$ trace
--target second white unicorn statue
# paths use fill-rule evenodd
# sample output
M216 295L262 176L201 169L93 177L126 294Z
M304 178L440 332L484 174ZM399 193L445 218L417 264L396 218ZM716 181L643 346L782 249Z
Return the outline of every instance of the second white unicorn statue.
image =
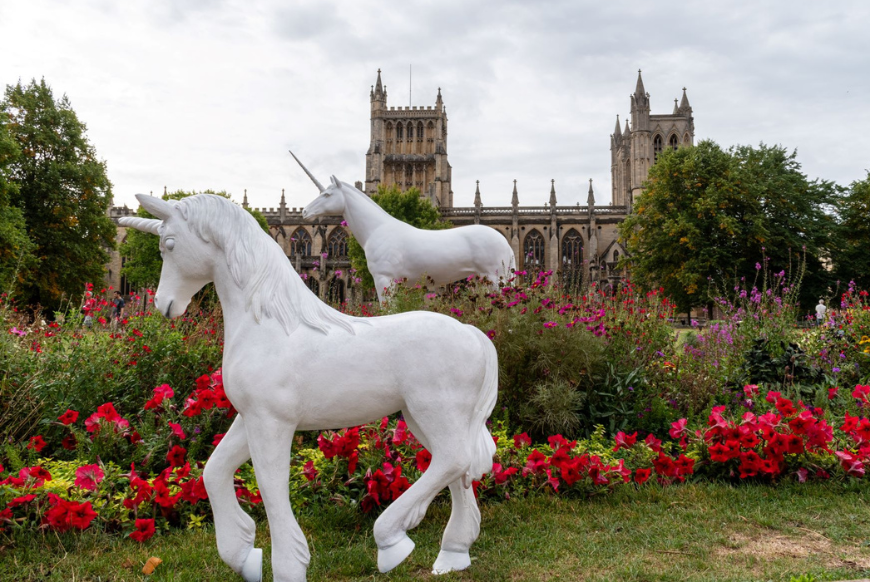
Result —
M219 556L248 582L261 580L262 552L254 547L255 523L235 499L233 480L236 469L251 458L270 525L274 581L305 582L309 555L306 540L294 517L289 500L289 471L294 432L356 426L401 411L411 431L433 456L427 472L383 512L374 524L379 569L384 573L402 562L415 547L406 532L421 521L431 500L446 486L451 490L452 510L433 569L436 574L469 567L469 548L479 534L480 515L470 483L491 470L495 446L485 423L497 400L498 365L495 347L481 331L438 313L416 312L373 318L355 318L336 311L319 300L303 283L280 248L242 208L219 196L201 194L173 202L139 194L138 201L158 219L122 217L119 224L158 235L163 264L153 306L168 318L183 315L193 295L213 280L224 314L223 377L226 395L239 414L207 462L203 476L213 512Z
M385 292L397 281L406 280L414 284L427 277L433 280L436 286L443 286L476 275L487 278L492 285L497 285L500 279L507 280L515 267L514 254L506 238L494 229L483 225L472 225L439 231L418 229L391 216L368 196L354 187L332 176L330 185L325 189L294 155L290 152L320 191L320 195L303 209L303 218L308 219L328 215L342 215L353 234L365 251L368 268L373 277L379 301L383 301Z

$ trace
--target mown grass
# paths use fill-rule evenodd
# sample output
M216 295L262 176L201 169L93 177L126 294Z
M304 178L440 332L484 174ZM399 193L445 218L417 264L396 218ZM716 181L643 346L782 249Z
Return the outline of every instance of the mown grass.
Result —
M470 570L437 578L444 581L532 581L559 580L648 582L659 581L788 581L793 575L810 574L818 581L862 578L870 574L870 488L835 485L732 486L725 484L696 484L663 488L653 485L637 491L626 490L586 500L569 500L542 495L527 499L484 505L482 534L472 550L473 562ZM20 581L201 580L240 580L218 559L212 530L207 529L158 535L144 545L96 531L76 535L26 532L0 535L0 579ZM371 533L373 519L348 508L331 506L299 511L299 519L309 540L312 556L309 581L389 580L394 582L427 579L450 508L440 503L432 506L424 522L410 534L418 546L406 562L386 576L376 572L376 548ZM150 555L164 560L151 577L143 576L140 569ZM258 542L270 553L266 523L259 527ZM271 568L266 564L266 580L271 580Z

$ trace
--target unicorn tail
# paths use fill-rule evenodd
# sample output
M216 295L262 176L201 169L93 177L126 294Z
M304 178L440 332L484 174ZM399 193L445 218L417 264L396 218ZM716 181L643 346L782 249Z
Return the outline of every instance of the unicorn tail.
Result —
M467 488L471 486L473 480L479 480L485 474L491 472L496 447L491 434L485 425L496 404L498 393L498 358L496 350L491 341L480 330L473 328L480 343L485 361L485 373L483 383L480 389L473 419L470 428L470 438L472 445L472 457L470 466L463 478L463 485Z

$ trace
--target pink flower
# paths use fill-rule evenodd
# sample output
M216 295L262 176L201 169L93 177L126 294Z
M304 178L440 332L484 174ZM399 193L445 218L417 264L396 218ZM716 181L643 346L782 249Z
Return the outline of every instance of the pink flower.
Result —
M180 424L169 422L168 424L173 434L180 439L183 440L187 437L183 430Z
M96 464L92 464L81 467L76 470L76 474L75 485L83 489L94 491L97 489L97 485L104 479L104 471Z
M313 461L309 460L304 466L303 472L302 472L307 481L311 482L317 477L318 472L314 466Z
M622 431L619 431L615 437L615 442L616 446L614 447L613 452L615 452L623 448L627 449L633 447L637 440L637 434L636 430L633 434L629 435Z

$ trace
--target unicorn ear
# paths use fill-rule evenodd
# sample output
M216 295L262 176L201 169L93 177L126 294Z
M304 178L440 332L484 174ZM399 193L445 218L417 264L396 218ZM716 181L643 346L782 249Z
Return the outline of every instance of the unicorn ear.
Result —
M136 194L136 197L140 204L150 213L160 219L166 219L170 217L171 213L174 208L174 204L157 197L150 196L143 194Z
M329 177L331 181L336 187L341 187L341 182L336 178L337 177L333 175Z

